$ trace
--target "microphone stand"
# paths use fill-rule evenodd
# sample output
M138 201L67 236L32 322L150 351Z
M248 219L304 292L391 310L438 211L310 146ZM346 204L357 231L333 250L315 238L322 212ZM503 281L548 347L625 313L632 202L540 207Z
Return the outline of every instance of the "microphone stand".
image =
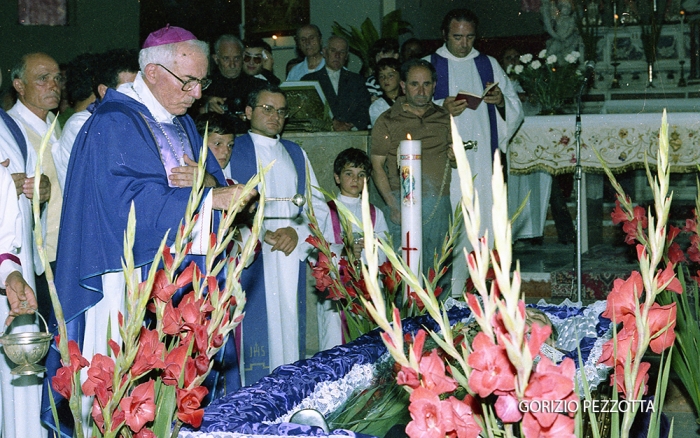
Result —
M582 299L582 209L582 176L581 153L581 101L582 95L588 84L589 79L589 75L587 74L581 87L577 95L577 109L575 123L576 164L574 174L574 178L576 182L577 189L576 224L577 233L576 244L576 267L577 289L577 298L580 303Z

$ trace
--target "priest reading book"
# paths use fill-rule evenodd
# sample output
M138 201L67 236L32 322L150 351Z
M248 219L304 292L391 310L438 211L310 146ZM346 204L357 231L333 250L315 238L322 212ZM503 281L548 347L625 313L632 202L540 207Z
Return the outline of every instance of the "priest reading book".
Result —
M476 110L484 98L492 89L498 85L498 81L489 85L488 85L480 96L476 94L466 91L460 90L455 98L456 101L463 100L467 101L467 108L474 110Z

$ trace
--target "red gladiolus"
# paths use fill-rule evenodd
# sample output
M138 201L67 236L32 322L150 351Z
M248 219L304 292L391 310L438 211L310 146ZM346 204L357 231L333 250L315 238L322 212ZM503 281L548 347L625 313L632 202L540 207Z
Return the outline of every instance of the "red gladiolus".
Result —
M209 366L210 360L206 354L200 354L195 358L194 363L198 375L202 375L208 371L209 370Z
M323 253L319 252L318 255L318 261L315 265L312 265L312 274L316 281L316 288L320 291L325 291L332 283L332 279L330 275L330 262L328 258Z
M569 401L578 400L577 396L574 392L574 387L573 380L575 372L575 365L572 359L566 358L559 366L555 365L547 358L543 357L538 364L534 373L532 374L524 395L526 400L536 400L540 401L549 400L556 400ZM535 417L540 427L545 428L549 428L558 421L558 417L562 416L562 413L552 412L548 412L543 410L539 412L532 412L529 414ZM574 432L572 428L569 433ZM563 413L565 415L569 413Z
M123 397L119 404L124 413L127 426L134 432L138 432L149 422L155 419L156 408L154 400L154 380L149 380L134 388L129 397Z
M653 303L648 313L648 317L647 321L651 338L649 346L653 352L659 354L674 343L675 339L675 330L677 310L675 302L661 307L658 303Z
M69 340L67 344L70 358L70 369L72 373L74 373L83 368L90 365L89 361L82 356L80 349L77 343L73 340ZM56 344L60 343L59 342L59 336L56 336ZM61 359L61 361L62 365L66 366Z
M168 301L165 306L162 321L163 332L166 334L173 335L180 333L182 325L182 319L180 310L174 307L172 301Z
M516 371L509 359L504 348L494 344L485 333L481 332L476 335L472 344L473 351L468 358L468 363L472 370L468 382L470 388L478 393L481 397L485 397L497 390L504 392L512 391L515 387L515 379Z
M475 420L473 414L472 404L474 401L472 395L467 395L463 401L452 396L447 400L451 405L453 412L452 416L454 429L458 438L474 438L478 437L482 430L481 428Z
M657 286L659 288L665 284L670 281L670 283L666 286L665 290L673 291L679 294L683 293L683 288L680 282L677 277L675 277L674 265L670 262L663 271L659 270L657 280Z
M416 334L412 348L415 356L419 358L423 356L423 349L425 341L427 336L427 332L423 329L419 329Z
M199 386L192 389L183 389L177 388L177 418L184 422L191 425L196 428L200 427L203 417L204 411L200 408L202 399L208 394L208 390L205 387Z
M575 424L575 419L563 414L555 414L555 420L551 424L545 425L541 424L538 420L539 419L529 412L524 414L522 424L522 428L525 437L552 438L575 438L574 430Z
M611 214L612 221L614 225L616 225L620 223L628 221L628 219L627 215L622 209L619 200L615 200L615 207L612 213Z
M536 322L531 325L530 330L530 335L527 341L528 348L532 357L534 357L539 354L540 349L544 343L549 337L551 334L552 330L550 326L542 325Z
M52 377L52 381L51 379L53 389L66 399L70 399L72 393L72 389L73 377L74 373L70 366L63 366L56 371L56 375Z
M410 400L409 410L412 420L406 427L406 432L410 438L444 438L447 432L453 429L452 408L449 401L441 401L437 394L423 387L418 387L411 393Z
M420 386L419 376L415 370L409 367L401 366L401 368L398 372L396 378L397 384L403 386L407 386L413 389L415 389Z
M617 357L615 357L615 346L614 339L611 339L602 346L602 353L599 362L611 367L616 364L622 364L626 360L628 353L632 359L636 356L638 345L638 335L636 328L623 326L623 329L617 333Z
M613 289L607 298L607 303L605 311L600 315L604 317L619 323L628 315L634 315L634 310L638 305L638 300L641 296L644 287L641 275L638 271L633 271L627 280L615 279L613 285Z
M98 388L101 391L112 391L112 380L114 372L114 361L108 357L98 353L93 356L92 363L88 371L88 378L82 385L83 394L90 396L97 395Z
M625 239L625 243L632 245L636 242L637 238L637 227L638 221L633 219L632 221L626 222L623 224L622 229L626 234Z
M522 413L519 408L519 401L510 393L498 397L494 406L496 413L501 420L505 423L514 423L520 421L522 418Z
M700 263L700 237L696 234L692 234L689 239L690 241L690 245L687 251L688 258L693 262Z
M150 430L150 429L144 428L134 435L134 438L157 438L153 431Z
M188 347L187 345L180 345L169 352L164 360L165 364L162 379L164 384L172 386L177 386L187 355Z
M686 257L680 246L676 241L670 245L668 252L668 257L670 263L675 265L682 262L686 262Z
M422 381L425 388L440 394L453 391L458 387L457 382L452 378L447 376L445 372L445 363L438 355L437 350L432 350L429 355L424 356L420 359L419 366Z
M164 368L165 364L162 359L164 353L165 347L164 343L159 340L159 336L157 330L149 330L142 327L139 339L139 347L131 371L133 376L139 376L151 370Z
M648 388L647 384L649 377L648 372L650 368L650 363L646 362L641 362L639 366L638 373L635 379L635 384L634 393L628 396L624 380L625 374L624 366L622 364L618 364L615 368L610 380L610 386L615 385L616 389L624 398L631 399L635 399L642 394L646 395ZM642 392L640 394L640 388Z
M392 264L388 260L379 266L379 272L383 274L382 281L387 291L392 293L396 291L400 284L401 280L400 274L395 270Z

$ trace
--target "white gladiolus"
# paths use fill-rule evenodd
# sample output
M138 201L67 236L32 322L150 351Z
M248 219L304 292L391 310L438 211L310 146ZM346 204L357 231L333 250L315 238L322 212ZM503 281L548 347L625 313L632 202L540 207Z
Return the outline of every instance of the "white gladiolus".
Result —
M511 73L513 69L513 65L508 65L506 69L506 73L509 74Z
M581 55L580 52L576 51L573 51L569 54L573 56L575 56L573 57L577 60L579 59Z
M536 70L540 68L541 66L541 62L537 60L534 60L530 65L530 67L534 70Z
M547 51L548 50L544 49L543 50L539 52L538 57L542 59L544 59L547 55Z
M520 74L522 73L524 68L523 67L522 65L517 65L514 67L514 71L516 74Z
M551 65L555 63L556 63L557 59L556 55L553 54L553 55L548 56L546 59L546 63L547 65Z
M533 55L529 53L523 55L521 55L519 59L521 63L522 63L526 64L531 62L533 58Z
M573 51L572 53L566 55L565 57L565 61L571 64L575 63L577 60L577 58L573 55Z

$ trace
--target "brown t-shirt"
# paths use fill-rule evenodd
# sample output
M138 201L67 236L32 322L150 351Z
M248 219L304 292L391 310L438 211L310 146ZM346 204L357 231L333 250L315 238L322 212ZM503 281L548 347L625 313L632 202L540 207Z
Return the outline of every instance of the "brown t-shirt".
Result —
M420 117L409 111L403 109L407 99L403 96L398 98L392 107L381 115L373 126L372 132L371 155L386 156L387 174L392 191L400 191L400 178L397 162L397 150L401 141L406 140L409 133L413 140L422 140L422 193L424 197L438 195L438 191L443 187L440 196L449 196L450 190L451 169L448 163L447 150L451 145L450 117L448 111L432 102L424 115Z

